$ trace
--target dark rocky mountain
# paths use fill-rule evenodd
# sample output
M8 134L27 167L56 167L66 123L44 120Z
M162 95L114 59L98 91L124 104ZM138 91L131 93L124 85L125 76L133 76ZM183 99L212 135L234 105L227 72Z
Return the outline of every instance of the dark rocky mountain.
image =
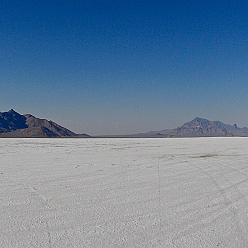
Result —
M0 137L24 137L39 138L43 138L48 137L46 138L67 137L91 137L86 134L77 134L55 123L55 122L37 118L29 114L25 115L21 115L12 109L7 112L0 113Z
M25 116L19 114L12 109L10 111L6 112L0 113L0 132L9 132L14 130L27 128L26 120Z
M226 124L222 122L218 121L212 121L205 119L197 117L191 121L184 124L180 127L173 129L167 129L160 131L153 131L146 133L142 133L138 134L130 135L130 137L231 137L235 136L240 137L247 137L248 135L248 128L245 127L243 128L238 127L236 124L232 125Z

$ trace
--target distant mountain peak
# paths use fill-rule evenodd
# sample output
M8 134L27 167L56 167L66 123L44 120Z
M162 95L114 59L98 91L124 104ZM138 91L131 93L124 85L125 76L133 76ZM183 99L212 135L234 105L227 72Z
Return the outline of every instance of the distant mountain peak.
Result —
M16 111L13 109L11 109L7 112L5 112L11 115L15 115L20 116L22 115L20 114Z
M209 122L211 121L205 118L200 117L196 117L191 121L189 122L195 122L204 123Z
M7 112L12 113L18 113L13 109L11 109Z
M209 121L207 119L200 117L196 117L191 121L207 121L205 120Z

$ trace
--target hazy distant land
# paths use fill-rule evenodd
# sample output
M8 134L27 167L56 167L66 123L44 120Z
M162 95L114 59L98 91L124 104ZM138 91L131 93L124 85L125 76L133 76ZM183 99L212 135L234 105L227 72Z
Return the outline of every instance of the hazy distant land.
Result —
M22 115L12 109L9 111L0 113L0 137L13 138L48 138L71 137L91 137L86 134L77 134L55 123L55 122L37 118L30 114Z
M123 135L112 135L92 136L88 134L78 134L51 121L44 119L40 119L30 114L21 115L12 109L9 111L0 113L0 137L5 138L64 138L68 137L75 138L106 137L119 138L162 138L185 137L248 137L248 127L240 128L235 124L231 125L218 121L211 121L198 117L191 121L184 124L180 127L172 129L165 129L161 131L153 131L142 133Z

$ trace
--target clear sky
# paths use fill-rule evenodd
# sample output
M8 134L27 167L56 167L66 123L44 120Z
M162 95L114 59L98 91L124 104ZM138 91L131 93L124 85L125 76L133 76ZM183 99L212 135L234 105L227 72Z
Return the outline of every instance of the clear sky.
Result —
M22 1L0 0L0 112L13 108L22 113L31 113L40 117L51 119L75 131L93 134L120 134L163 129L177 126L197 116L248 126L248 5L247 1L123 1L116 0L112 1L42 0Z

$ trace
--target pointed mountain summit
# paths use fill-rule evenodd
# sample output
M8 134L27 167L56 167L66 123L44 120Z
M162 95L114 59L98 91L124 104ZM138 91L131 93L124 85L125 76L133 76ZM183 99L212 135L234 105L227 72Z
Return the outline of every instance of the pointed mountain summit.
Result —
M30 114L22 115L16 112L16 111L12 109L7 112L0 112L0 137L19 137L44 138L73 137L91 137L86 134L79 135L55 123L55 122L37 118Z

